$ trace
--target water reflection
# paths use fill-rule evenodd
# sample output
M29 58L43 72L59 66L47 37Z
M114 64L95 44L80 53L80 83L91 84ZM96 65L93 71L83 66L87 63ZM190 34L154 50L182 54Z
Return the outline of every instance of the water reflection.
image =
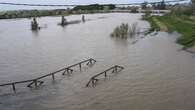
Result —
M32 30L32 32L33 36L37 36L35 37L39 36L39 31L41 30Z
M114 38L112 37L113 42L114 40L115 45L125 47L127 47L129 43L127 39L125 38Z

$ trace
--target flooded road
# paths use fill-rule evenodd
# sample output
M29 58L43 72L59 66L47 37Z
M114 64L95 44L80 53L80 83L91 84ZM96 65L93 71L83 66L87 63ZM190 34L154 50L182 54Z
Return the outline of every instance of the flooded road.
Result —
M37 32L30 31L30 19L4 20L0 20L0 83L6 83L10 81L17 81L34 78L61 68L78 62L91 57L98 61L92 68L85 68L82 72L76 71L70 76L57 76L54 83L51 78L45 79L46 83L37 90L27 88L25 84L17 87L17 94L13 94L12 87L0 87L0 110L7 110L80 110L153 110L195 110L195 102L195 56L189 53L180 50L181 46L175 43L175 39L180 35L176 33L168 34L170 33L160 32L156 35L149 35L143 38L138 39L138 43L132 44L132 39L127 40L111 39L110 34L116 26L121 24L122 22L131 24L137 22L141 30L149 27L148 23L140 20L142 14L114 13L110 14L90 14L85 17L91 20L84 23L69 25L65 27L58 26L57 23L61 21L60 17L44 17L37 20L42 26L46 27ZM111 76L108 80L100 80L95 88L86 88L85 85L92 76L103 71L116 64L124 66L124 70L116 75ZM82 15L67 16L67 20L80 20Z

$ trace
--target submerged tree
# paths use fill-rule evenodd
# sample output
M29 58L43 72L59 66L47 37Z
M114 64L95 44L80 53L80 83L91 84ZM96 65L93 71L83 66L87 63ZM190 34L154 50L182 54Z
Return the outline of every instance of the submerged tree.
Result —
M136 35L138 30L137 27L137 23L136 22L132 24L129 29L129 33L130 37L134 37L135 33Z
M119 26L117 26L111 34L111 37L122 38L126 38L131 37L131 38L136 34L137 34L138 29L137 28L137 23L133 23L133 24L129 26L126 22L126 24L124 23L123 23Z
M111 34L112 37L127 38L128 32L128 24L126 24L122 23L119 27L118 25Z
M124 38L126 38L128 33L128 24L126 24L122 23L120 27L120 33L122 38L126 37Z

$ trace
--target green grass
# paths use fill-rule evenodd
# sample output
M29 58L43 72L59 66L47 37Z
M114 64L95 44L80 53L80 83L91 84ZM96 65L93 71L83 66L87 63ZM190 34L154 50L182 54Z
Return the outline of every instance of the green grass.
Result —
M153 18L155 17L152 16L143 16L143 19L148 21L149 22L151 27L150 28L148 33L145 34L148 34L155 31L159 31L160 29L160 28L154 20Z
M157 19L164 23L168 28L169 31L174 31L174 30L182 34L182 36L176 41L179 43L185 46L186 47L190 47L195 45L195 24L193 24L189 22L188 22L186 18L184 19L177 16L165 15L166 16L158 17L157 18Z
M159 21L163 23L163 24L167 26L169 32L176 31L182 34L182 35L177 41L178 43L183 45L185 49L186 48L191 47L195 45L195 24L190 21L185 15L185 17L179 16L167 15L163 15L165 16L153 16L148 19L148 20L151 24L152 28L159 29L159 26L155 26L158 24L152 19L154 17ZM153 30L155 29L151 29Z

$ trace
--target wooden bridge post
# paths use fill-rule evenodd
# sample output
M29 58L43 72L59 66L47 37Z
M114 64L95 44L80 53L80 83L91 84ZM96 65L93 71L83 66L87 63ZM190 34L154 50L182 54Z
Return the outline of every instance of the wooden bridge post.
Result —
M68 72L69 70L71 74L73 71L73 69L68 68Z
M68 74L69 74L69 68L66 69Z
M81 63L79 63L79 66L81 72Z
M35 87L39 86L37 84L37 80L34 80L35 86Z
M92 60L91 57L89 61L90 63L91 64L92 64Z
M69 68L66 68L68 74L73 72L73 70Z
M88 64L90 64L91 66L92 62L92 58L90 58Z
M52 75L52 79L55 80L55 77L53 73Z
M107 76L107 74L105 70L105 79Z
M89 59L87 63L87 65L91 64L91 59Z
M120 70L124 69L124 67L116 65L114 66L113 66L110 68L102 72L91 77L91 78L87 84L86 83L86 87L90 87L89 86L91 83L92 87L95 87L97 82L98 82L99 78L98 80L98 76L103 75L105 76L105 78L109 76L110 71L112 71L112 73L116 73L122 71Z
M43 81L40 80L43 79L43 78L52 76L52 79L55 80L55 74L63 72L62 75L65 75L66 71L68 74L73 72L75 71L71 68L79 65L80 71L82 70L82 64L86 63L87 61L87 65L92 64L93 64L97 61L91 58L86 60L85 60L75 64L67 67L65 68L63 68L57 71L41 76L35 79L26 80L15 82L8 83L4 84L0 84L0 86L7 86L8 84L9 88L11 85L13 90L16 94L16 84L27 83L31 83L26 86L30 88L31 88L35 87L33 88L36 88L42 84L43 84ZM95 85L98 80L98 78L97 80L94 76L93 79L90 80L86 86L89 86L92 82L93 86L95 86ZM105 78L107 76L106 72L105 74Z
M66 68L62 74L63 75L65 75L65 73L67 70Z
M15 85L16 84L12 83L12 87L15 94L16 92L16 90Z
M92 87L95 87L95 79L94 78L90 79L92 80Z
M117 73L117 66L114 67L116 68L114 68L116 73Z

